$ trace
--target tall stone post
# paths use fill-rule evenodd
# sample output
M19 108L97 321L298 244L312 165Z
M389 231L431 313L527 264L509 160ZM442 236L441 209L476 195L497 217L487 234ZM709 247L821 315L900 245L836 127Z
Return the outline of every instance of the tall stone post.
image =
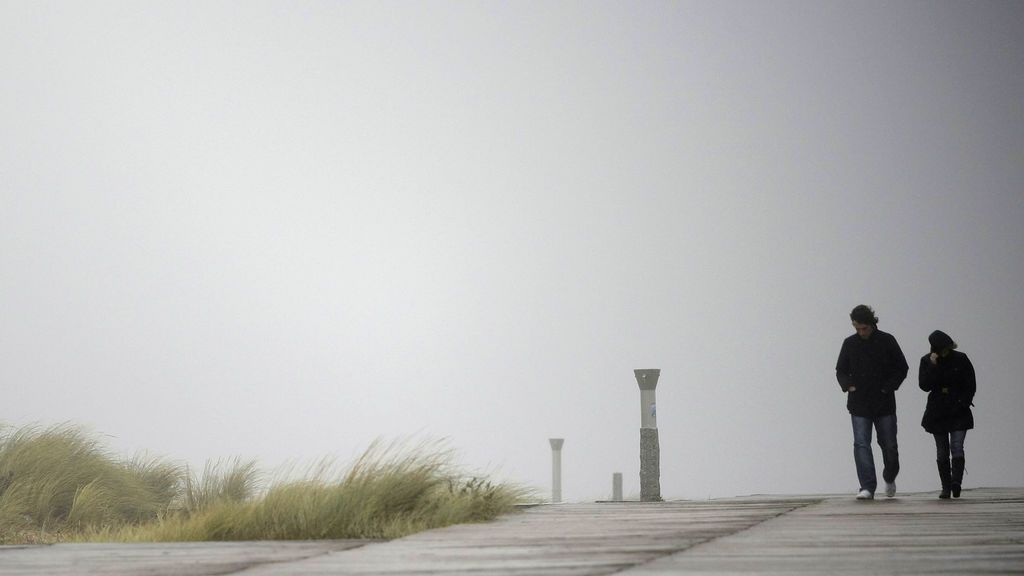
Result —
M638 369L633 371L640 390L641 400L640 459L640 471L641 501L661 501L660 484L660 453L656 414L656 404L655 391L660 374L660 369Z
M552 503L558 503L562 501L561 476L561 451L564 441L562 438L549 438L552 451Z

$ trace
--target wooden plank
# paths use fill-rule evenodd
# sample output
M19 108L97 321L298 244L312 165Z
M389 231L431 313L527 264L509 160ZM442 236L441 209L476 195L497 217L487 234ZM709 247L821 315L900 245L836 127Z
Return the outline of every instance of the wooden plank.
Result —
M858 574L1024 574L1024 489L984 489L965 491L960 500L938 500L933 493L862 502L847 498L831 498L751 528L654 561L625 572L632 575L679 574L799 574L803 573Z
M243 573L247 575L320 574L363 575L403 574L592 575L619 573L638 575L679 573L718 574L870 573L875 574L1024 574L1024 489L983 489L966 491L960 500L939 501L932 492L859 503L852 496L754 497L695 502L565 504L533 507L486 524L461 525L430 531L388 542L343 541L158 544L83 544L0 548L0 576L19 574L145 574L161 576Z
M525 575L588 575L611 574L690 547L705 541L740 531L814 501L793 501L567 504L537 507L520 514L509 515L489 524L454 526L348 552L326 555L288 566L266 566L246 573L254 575L309 574L369 575L392 574L440 574L463 573Z
M218 542L114 544L67 544L32 546L0 546L0 576L27 575L72 576L97 574L123 576L144 574L150 576L209 576L233 573L266 563L284 563L300 560L334 551L355 548L370 542L364 540L293 542Z

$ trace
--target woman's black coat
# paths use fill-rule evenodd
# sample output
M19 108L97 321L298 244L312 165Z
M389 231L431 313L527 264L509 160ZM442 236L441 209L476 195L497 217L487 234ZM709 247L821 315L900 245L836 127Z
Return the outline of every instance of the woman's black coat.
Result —
M919 387L924 391L929 392L925 411L921 423L926 431L933 434L973 429L974 421L971 406L976 390L976 380L974 368L966 354L953 350L947 356L938 358L937 364L932 364L927 354L921 358L919 370Z

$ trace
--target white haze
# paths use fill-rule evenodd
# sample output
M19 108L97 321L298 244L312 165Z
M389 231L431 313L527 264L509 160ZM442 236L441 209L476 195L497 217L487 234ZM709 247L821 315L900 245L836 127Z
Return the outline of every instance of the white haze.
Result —
M608 497L612 472L624 472L626 494L638 492L639 396L632 369L661 368L658 396L663 495L673 499L741 494L852 492L856 487L850 422L833 370L853 305L869 303L906 352L912 370L898 395L903 490L937 489L932 440L918 425L926 396L916 387L917 363L934 328L949 332L978 368L977 429L967 434L968 486L1024 485L1022 356L1024 344L1024 3L1008 2L5 2L0 9L0 423L78 423L104 434L121 455L144 449L194 464L229 456L255 457L266 468L333 455L348 461L377 437L447 438L466 467L549 489L551 437L564 437L564 496L573 501Z

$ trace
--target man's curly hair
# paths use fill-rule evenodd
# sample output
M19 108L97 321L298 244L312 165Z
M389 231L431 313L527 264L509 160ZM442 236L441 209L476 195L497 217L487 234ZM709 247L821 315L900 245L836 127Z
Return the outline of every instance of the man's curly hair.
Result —
M878 319L875 315L875 313L871 307L867 305L862 304L857 306L851 311L850 316L852 321L862 324L877 326Z

